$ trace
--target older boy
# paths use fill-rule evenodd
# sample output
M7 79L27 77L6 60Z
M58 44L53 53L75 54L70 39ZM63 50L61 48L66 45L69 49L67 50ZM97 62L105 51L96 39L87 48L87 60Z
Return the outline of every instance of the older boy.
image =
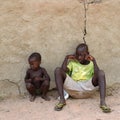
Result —
M88 47L86 44L82 43L83 44L78 45L76 49L76 53L73 55L67 55L63 63L61 68L56 68L55 73L55 78L56 84L60 98L60 102L55 106L55 110L59 111L60 110L66 105L66 102L63 93L63 89L65 89L68 93L70 95L73 97L78 98L84 97L86 94L94 90L96 86L99 86L100 92L100 106L104 113L105 112L109 112L112 110L106 105L105 100L105 96L106 84L105 75L103 71L99 69L99 68L94 57L93 57L89 54Z

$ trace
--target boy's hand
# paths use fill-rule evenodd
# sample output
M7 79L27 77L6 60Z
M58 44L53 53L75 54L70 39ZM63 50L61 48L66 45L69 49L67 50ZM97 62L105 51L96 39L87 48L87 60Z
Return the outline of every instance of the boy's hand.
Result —
M37 81L43 81L43 78L36 76L38 77L34 77L34 80Z
M32 79L26 79L25 82L27 83L31 83L32 81Z
M74 59L72 60L76 59L75 55L68 55L67 54L66 59Z
M87 55L85 59L91 61L95 60L94 59L94 57L90 55Z

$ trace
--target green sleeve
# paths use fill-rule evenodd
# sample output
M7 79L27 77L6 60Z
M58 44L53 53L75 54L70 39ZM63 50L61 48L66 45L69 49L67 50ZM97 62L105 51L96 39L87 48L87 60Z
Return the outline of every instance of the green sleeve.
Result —
M67 66L67 67L69 70L67 73L70 77L72 73L72 61L70 61Z

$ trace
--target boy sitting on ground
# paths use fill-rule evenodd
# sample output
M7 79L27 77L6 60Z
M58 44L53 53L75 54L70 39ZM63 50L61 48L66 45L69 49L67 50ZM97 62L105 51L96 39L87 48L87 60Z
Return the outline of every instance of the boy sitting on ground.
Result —
M85 97L86 93L89 93L93 91L96 87L97 86L99 86L100 92L100 107L103 111L104 112L111 112L111 110L106 104L105 100L106 82L104 71L100 70L98 66L94 57L89 54L88 47L86 44L82 43L77 46L76 51L74 55L68 55L66 56L61 68L56 68L55 73L55 80L58 91L60 98L60 99L59 103L55 106L55 110L59 111L60 110L66 105L66 102L64 96L64 89L66 90L68 94L74 98L82 98L82 96Z

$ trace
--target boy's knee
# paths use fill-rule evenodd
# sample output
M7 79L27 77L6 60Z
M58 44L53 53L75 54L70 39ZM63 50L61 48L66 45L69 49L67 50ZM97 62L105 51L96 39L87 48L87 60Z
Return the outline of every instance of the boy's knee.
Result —
M99 75L101 76L105 76L105 72L103 70L99 70Z
M28 89L30 89L34 86L30 83L26 83L26 88Z
M59 67L57 67L54 72L55 74L60 72L61 70L61 68Z
M48 87L49 87L50 83L50 81L46 80L43 82L43 86Z

